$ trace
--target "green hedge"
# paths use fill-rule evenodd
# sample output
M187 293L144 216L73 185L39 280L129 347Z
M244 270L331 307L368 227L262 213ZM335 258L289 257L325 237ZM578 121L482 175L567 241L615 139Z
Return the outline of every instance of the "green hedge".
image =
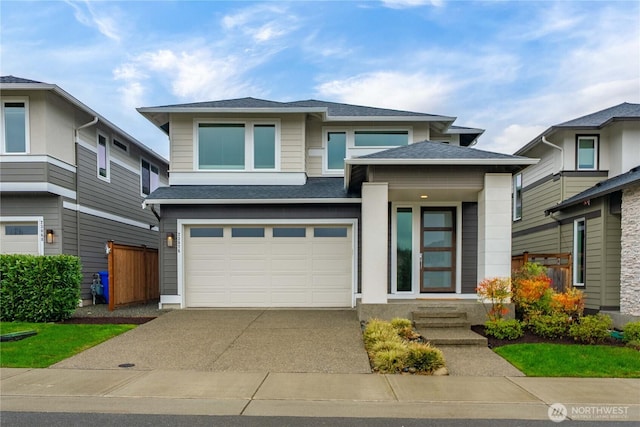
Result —
M66 255L44 256L22 255L0 255L0 321L55 322L69 318L77 308L80 297L80 286L82 278L80 261L78 257Z

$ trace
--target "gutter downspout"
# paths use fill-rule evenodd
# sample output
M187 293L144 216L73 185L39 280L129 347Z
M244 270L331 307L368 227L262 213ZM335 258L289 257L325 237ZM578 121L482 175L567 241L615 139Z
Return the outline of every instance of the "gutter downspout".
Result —
M541 138L542 143L556 149L560 151L561 160L559 173L561 173L564 167L564 152L563 148L556 145L548 141L543 134ZM558 226L558 237L557 250L559 254L561 251L561 243L562 228L559 220L553 217L553 212L550 217L557 222ZM560 185L560 202L564 201L564 181L562 180L562 176L560 176L561 180Z
M78 148L79 136L79 130L95 125L99 122L98 116L94 116L94 117L91 121L80 126L74 130L74 135L75 139L74 143L75 149L75 155L76 171L75 184L76 198L75 202L76 206L75 214L76 220L76 244L77 256L80 256L81 252L81 248L80 241L81 237L80 224L80 214L79 207L80 203L79 180L79 152Z

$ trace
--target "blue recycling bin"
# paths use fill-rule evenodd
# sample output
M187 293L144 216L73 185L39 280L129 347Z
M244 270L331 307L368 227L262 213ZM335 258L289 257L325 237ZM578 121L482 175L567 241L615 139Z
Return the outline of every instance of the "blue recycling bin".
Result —
M100 271L98 272L103 288L103 295L107 304L109 303L109 278L108 271Z

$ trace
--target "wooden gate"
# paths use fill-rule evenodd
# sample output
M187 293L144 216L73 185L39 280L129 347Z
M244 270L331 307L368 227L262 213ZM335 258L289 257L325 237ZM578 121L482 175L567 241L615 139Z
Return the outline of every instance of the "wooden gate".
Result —
M512 271L515 271L527 262L534 262L542 265L547 268L547 274L552 280L552 285L555 290L559 292L563 292L572 286L572 257L571 253L539 254L534 254L525 252L521 255L512 256Z
M132 246L117 244L109 240L108 270L109 278L109 311L117 307L138 303L145 303L159 299L158 250L149 248L145 246Z

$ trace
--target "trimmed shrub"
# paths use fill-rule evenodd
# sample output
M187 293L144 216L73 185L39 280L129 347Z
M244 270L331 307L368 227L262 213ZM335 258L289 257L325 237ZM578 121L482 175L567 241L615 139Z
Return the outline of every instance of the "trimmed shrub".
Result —
M536 335L547 338L559 338L567 335L569 328L569 318L563 314L553 314L549 315L541 315L530 318L528 325L530 330Z
M389 349L380 351L374 354L373 361L374 369L382 373L393 373L400 372L405 366L407 358L407 350L405 346L397 349Z
M640 340L633 340L626 342L626 346L636 350L640 351Z
M66 255L44 256L22 255L0 255L0 321L55 322L69 318L77 308L80 297L80 286L82 278L80 261L78 257Z
M501 339L513 340L522 337L524 333L522 323L515 319L506 320L504 319L499 319L497 320L490 320L485 323L485 333L496 338Z
M623 329L624 334L623 335L623 342L627 343L631 342L636 341L640 342L640 320L635 322L631 322L627 323Z
M608 316L601 313L585 316L581 318L579 322L572 324L569 330L569 334L577 341L585 343L594 344L603 341L610 336L610 330L613 325L612 319Z
M408 366L415 367L418 372L432 372L440 368L445 366L445 361L443 353L438 349L428 344L412 342L407 345L408 352L406 361Z

